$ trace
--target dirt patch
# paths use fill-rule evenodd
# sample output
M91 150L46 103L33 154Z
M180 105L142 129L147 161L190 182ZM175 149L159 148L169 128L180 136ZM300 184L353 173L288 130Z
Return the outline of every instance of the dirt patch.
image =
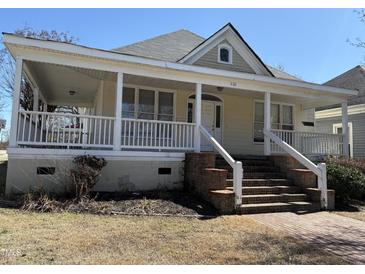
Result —
M347 204L340 205L342 204L340 204L336 205L336 210L332 212L335 213L339 215L355 219L362 221L365 221L365 201L352 200Z

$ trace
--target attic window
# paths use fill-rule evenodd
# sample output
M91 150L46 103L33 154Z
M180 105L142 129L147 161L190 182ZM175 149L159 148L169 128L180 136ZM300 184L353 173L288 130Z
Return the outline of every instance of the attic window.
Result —
M219 63L232 64L232 48L227 44L222 44L218 46L218 61Z

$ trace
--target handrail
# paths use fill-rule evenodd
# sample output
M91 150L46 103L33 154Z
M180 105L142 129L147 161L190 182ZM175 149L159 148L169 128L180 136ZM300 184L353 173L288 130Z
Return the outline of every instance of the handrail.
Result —
M114 120L115 118L116 117L104 116L89 115L81 114L66 113L60 112L51 112L33 111L19 110L19 113L30 114L46 115L59 116L68 116L82 118L88 118L103 119L107 119Z
M321 207L325 209L328 205L327 192L327 184L326 163L321 163L316 165L306 157L299 152L270 131L264 129L263 131L265 136L270 137L268 138L278 145L291 156L297 160L311 171L318 176L318 185L321 192Z
M218 152L227 162L232 168L233 170L233 186L235 197L235 206L237 207L242 205L242 183L243 175L242 162L238 161L235 161L233 158L220 144L201 124L200 127L200 131L205 138L209 141Z
M275 129L272 129L272 131L279 132L286 132L291 133L295 132L296 133L311 134L327 136L343 136L344 134L337 133L333 133L317 132L311 132L292 130Z

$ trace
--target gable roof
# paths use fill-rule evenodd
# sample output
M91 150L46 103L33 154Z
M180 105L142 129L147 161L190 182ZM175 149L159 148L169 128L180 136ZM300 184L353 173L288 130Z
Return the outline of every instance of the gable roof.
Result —
M172 62L177 62L182 59L195 49L208 40L188 30L182 29L177 31L161 35L128 45L116 48L112 50L121 53L136 56ZM229 23L215 33L229 25L238 35L252 52L264 65L271 75L277 78L291 80L304 81L290 74L263 63L262 61L244 40L235 28ZM214 33L211 37L215 35Z
M351 96L348 100L348 105L356 105L365 103L365 67L361 65L358 65L353 68L343 73L324 83L323 85L341 88L356 90L358 91L358 95ZM337 104L338 105L333 105L325 108L321 108L317 110L320 110L334 108L341 106Z
M253 50L243 38L241 35L234 27L231 23L228 23L216 32L209 37L196 47L192 49L189 53L179 60L179 62L183 63L189 59L190 58L199 53L203 48L217 37L218 37L222 34L230 30L234 33L243 44L245 48L247 48L249 53L252 54L254 61L258 61L256 62L263 67L264 72L269 75L274 76L272 72L271 72L260 58Z
M177 31L165 34L125 46L114 49L116 51L121 53L156 59L165 61L176 62L197 46L202 43L205 39L198 35L187 30L182 29Z

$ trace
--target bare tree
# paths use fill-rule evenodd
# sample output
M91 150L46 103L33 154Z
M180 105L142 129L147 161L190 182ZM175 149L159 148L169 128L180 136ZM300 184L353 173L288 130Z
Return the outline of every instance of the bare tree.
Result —
M360 37L356 37L354 41L348 38L347 41L348 42L353 46L357 47L358 48L365 48L365 41L363 41ZM353 11L357 14L360 21L365 24L365 9L360 9L362 10L355 10Z
M4 47L0 49L0 98L9 97L7 98L12 98L13 94L14 86L15 68L15 64L14 60L7 49ZM71 35L67 32L58 32L54 30L35 30L31 27L25 26L25 27L15 30L14 33L16 35L29 38L36 38L38 39L55 41L67 43L75 43L78 39ZM30 84L25 77L22 77L21 83L20 104L23 109L28 110L33 110L33 91ZM48 106L47 111L53 111L58 107L54 106ZM4 107L4 101L0 101L0 111L2 106Z

